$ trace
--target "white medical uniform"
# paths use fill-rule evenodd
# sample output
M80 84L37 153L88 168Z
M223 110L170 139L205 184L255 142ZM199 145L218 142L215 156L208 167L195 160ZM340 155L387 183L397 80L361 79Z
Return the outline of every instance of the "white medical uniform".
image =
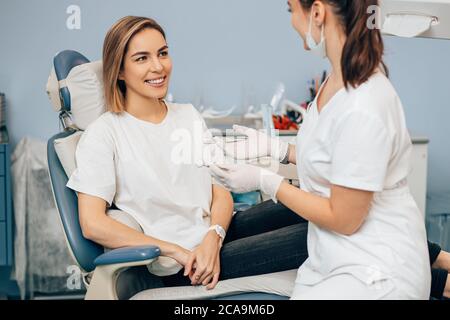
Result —
M190 250L199 245L208 231L210 224L210 210L212 198L212 179L208 169L196 165L197 151L194 147L202 145L204 132L206 125L198 112L192 105L172 104L166 103L169 111L161 124L154 124L138 119L126 112L118 114L107 112L89 126L81 138L76 151L77 168L66 185L73 190L104 199L109 205L113 203L121 210L131 215L140 225L146 235L177 244Z
M311 105L297 138L297 165L301 189L323 197L330 197L331 185L375 192L374 197L368 214L361 228L352 236L346 236L322 228L310 222L308 232L308 249L309 257L299 269L292 299L428 299L430 291L430 269L424 220L407 186L407 177L410 171L410 160L412 145L406 126L402 105L395 90L385 75L379 72L375 74L365 83L356 88L342 89L325 105L319 114L316 100Z

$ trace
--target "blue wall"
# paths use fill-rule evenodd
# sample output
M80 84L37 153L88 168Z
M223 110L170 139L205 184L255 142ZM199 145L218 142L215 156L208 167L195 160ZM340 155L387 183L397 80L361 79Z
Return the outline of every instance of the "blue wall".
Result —
M450 107L450 40L420 39L407 39L386 37L386 60L391 72L391 78L403 102L408 126L412 132L427 136L430 140L429 151L427 213L435 214L450 213Z
M286 11L286 1L236 0L219 1L215 0L120 0L0 0L0 91L6 92L8 100L8 119L10 135L14 145L26 135L46 139L59 130L57 116L52 110L45 93L45 86L51 65L51 59L56 52L69 48L80 51L92 60L100 59L103 39L107 30L118 18L130 14L155 17L166 29L175 66L171 89L177 100L196 102L202 97L206 104L220 109L241 104L252 91L257 103L268 102L278 81L286 82L288 97L299 102L307 97L306 81L328 65L305 53L296 33L291 29L289 15ZM435 213L450 212L450 150L448 140L450 129L448 122L450 118L450 87L448 77L450 73L450 41L419 39L387 38L387 61L391 71L391 77L404 103L409 128L413 131L429 137L431 141L429 163L429 212ZM81 7L81 30L70 30L66 29L67 7L73 3Z

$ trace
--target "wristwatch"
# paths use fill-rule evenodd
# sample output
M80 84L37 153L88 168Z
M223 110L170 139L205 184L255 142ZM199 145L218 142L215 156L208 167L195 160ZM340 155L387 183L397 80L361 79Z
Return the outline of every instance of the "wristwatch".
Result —
M214 230L221 239L221 245L224 240L226 235L226 232L223 227L217 224L216 225L212 225L208 230L209 231Z

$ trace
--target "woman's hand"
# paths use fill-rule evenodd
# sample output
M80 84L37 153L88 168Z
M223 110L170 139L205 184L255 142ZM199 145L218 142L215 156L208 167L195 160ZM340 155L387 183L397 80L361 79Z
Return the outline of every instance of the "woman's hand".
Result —
M220 270L220 250L219 252L216 261L213 271L213 275L212 280L208 285L208 281L207 283L206 280L201 284L206 285L207 285L206 289L210 290L214 289L217 284L219 280L221 268Z
M210 284L207 289L214 288L218 280L220 272L220 266L219 257L221 245L221 240L216 233L210 231L207 234L201 244L191 253L185 266L185 270L184 275L190 277L192 285L206 285Z
M192 253L191 251L184 248L178 245L174 245L173 249L171 251L173 252L170 254L168 254L168 256L174 259L180 264L183 266L186 266L187 262L188 264L189 257Z
M217 145L229 156L239 160L250 160L269 156L281 162L287 156L289 144L283 141L278 137L273 138L267 135L266 133L242 126L234 125L233 128L236 134L247 136L247 139L238 141L234 143L226 143L224 139L216 139Z
M271 196L271 197L276 202L276 195L283 178L277 174L265 169L256 166L248 165L234 165L219 164L210 166L211 173L220 183L231 191L237 193L245 193L260 190L264 193Z

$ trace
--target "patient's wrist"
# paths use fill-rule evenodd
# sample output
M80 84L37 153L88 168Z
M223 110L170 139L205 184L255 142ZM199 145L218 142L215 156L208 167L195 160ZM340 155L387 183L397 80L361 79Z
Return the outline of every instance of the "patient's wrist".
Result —
M172 243L168 243L168 242L161 245L160 244L161 256L174 257L180 249L181 248L177 245Z
M205 240L213 241L219 245L221 245L222 239L214 230L209 230L205 236Z

